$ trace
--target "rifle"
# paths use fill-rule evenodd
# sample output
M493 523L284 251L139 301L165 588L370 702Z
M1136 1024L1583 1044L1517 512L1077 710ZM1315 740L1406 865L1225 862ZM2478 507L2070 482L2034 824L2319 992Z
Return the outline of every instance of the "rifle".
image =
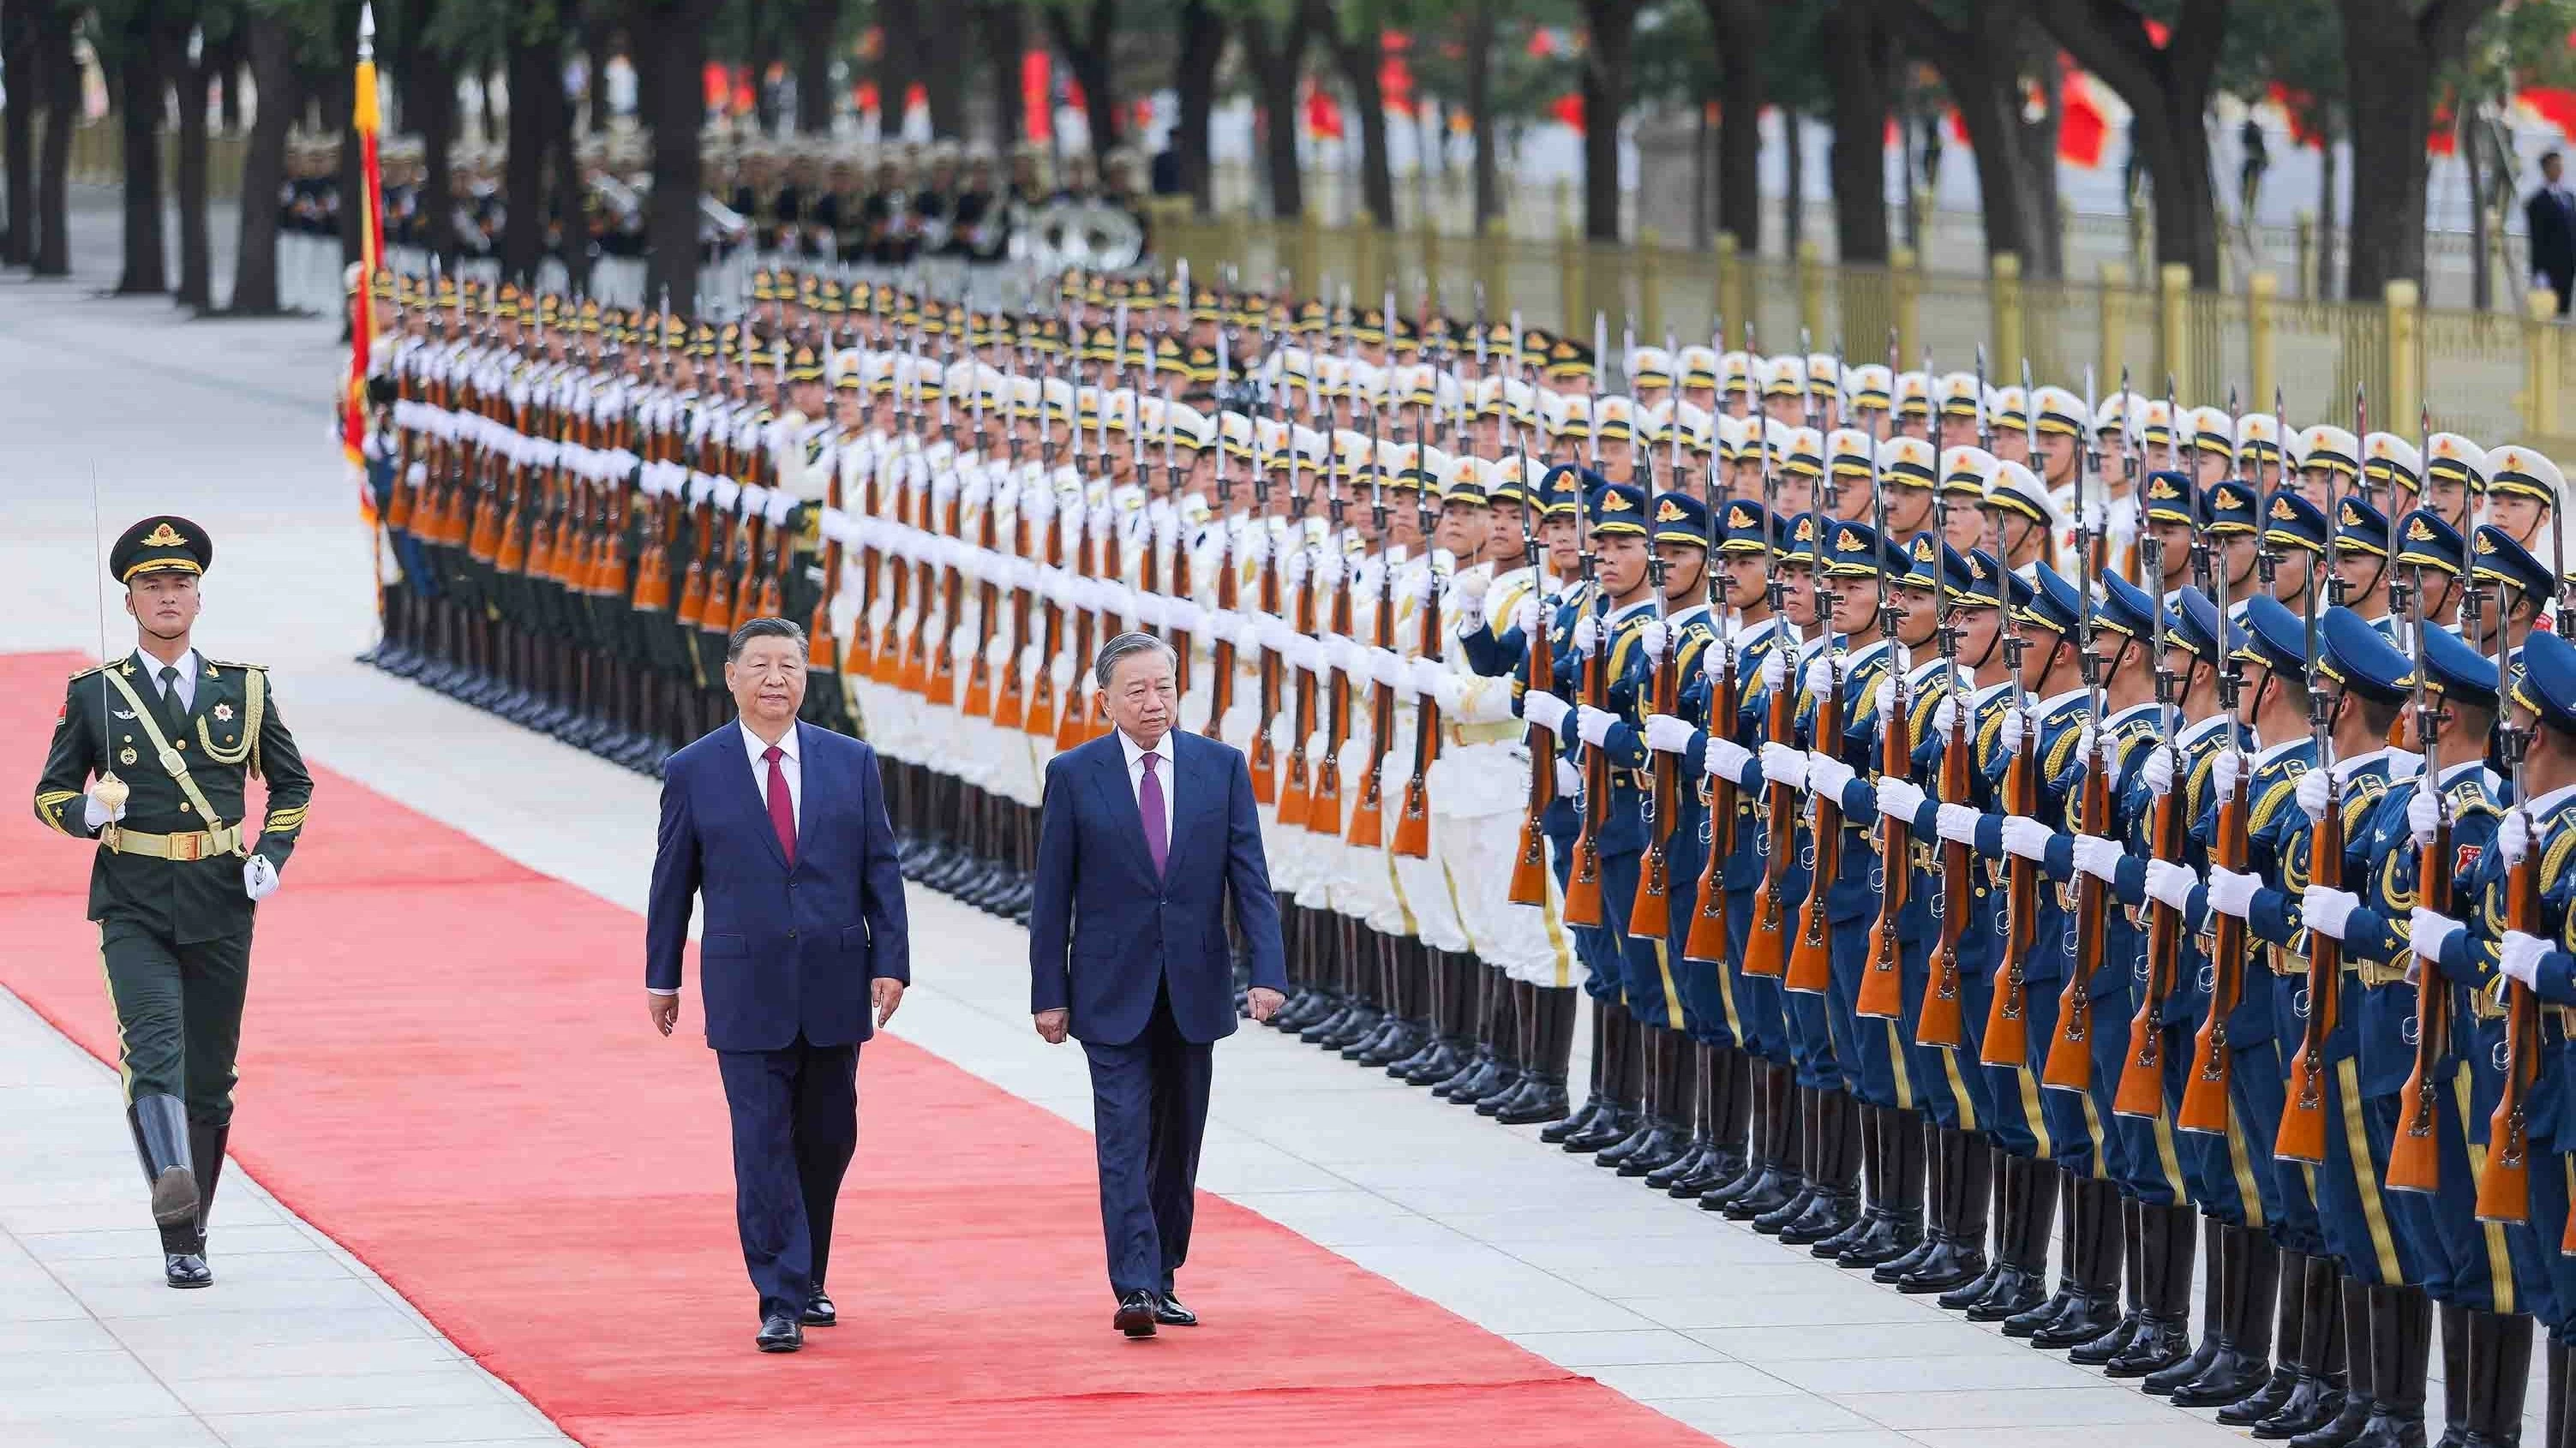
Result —
M1279 796L1278 817L1281 827L1306 828L1313 813L1314 762L1310 757L1310 739L1315 727L1317 705L1314 670L1296 669L1294 704L1291 710L1291 747L1285 781ZM1302 554L1314 551L1304 528L1314 497L1301 486L1301 459L1295 443L1294 424L1285 425L1281 440L1287 454L1288 482L1294 517L1282 543L1294 541ZM1297 604L1291 632L1301 638L1313 638L1318 624L1314 598L1321 559L1310 557L1303 577L1297 586ZM1259 423L1256 419L1256 468L1263 462L1258 455ZM1333 498L1337 517L1339 500L1337 492Z
M2476 1188L2475 1215L2478 1221L2518 1225L2530 1222L2531 1156L2529 1097L2538 1084L2542 1049L2538 994L2525 985L2506 979L2506 1067L2502 1089L2489 1121L2489 1148ZM2524 761L2529 742L2528 732L2510 722L2510 606L2498 590L2499 668L2508 694L2499 700L2495 727L2499 748L2510 769L2513 799L2527 801ZM2536 933L2542 930L2537 841L2527 836L2522 857L2508 869L2505 886L2507 930ZM2504 828L2516 827L2514 816L2508 816ZM2552 518L2553 533L2561 525Z
M1014 575L1011 591L1010 653L999 671L990 718L997 729L1024 734L1028 717L1026 682L1019 660L1030 634L1031 591L1024 581L1033 576L1032 547L1027 504L1015 503L1011 556ZM1021 442L1007 415L1008 400L1015 394L1016 371L1006 375L1003 396L1006 457L1003 482L996 487L1021 488ZM1041 659L1041 669L1051 666L1051 659ZM1041 490L1048 485L1041 479Z
M2432 1084L2440 1063L2450 1050L2452 1002L2450 985L2435 962L2418 958L2415 1063L2402 1091L2384 1184L2393 1191L2427 1194L2438 1192L2440 1183L2439 1113ZM2418 902L2433 913L2450 914L2453 908L2452 817L2442 798L2439 730L2448 712L2428 687L2424 596L2427 586L2420 564L2405 591L2416 658L2413 708L2424 759L2421 788L2431 792L2435 805L2435 831L2418 852ZM2471 580L2464 575L2459 616L2465 629L2475 630L2480 609Z
M1761 848L1765 871L1757 896L1759 911L1746 939L1742 970L1748 976L1777 979L1785 974L1787 922L1785 879L1795 844L1796 794L1784 783L1767 780ZM1786 745L1793 739L1798 640L1785 614L1786 583L1780 572L1777 541L1765 550L1765 590L1775 625L1774 650L1786 649L1781 687L1771 690L1767 702L1766 739ZM1776 526L1777 488L1770 449L1767 418L1757 413L1750 423L1759 439L1759 473L1767 526Z
M2276 1158L2317 1165L2325 1160L2327 1068L2324 1043L2339 1021L2342 986L2341 940L2310 931L2307 1022L2301 1046L2290 1061L2284 1109L2274 1145ZM2310 830L2310 878L2315 885L2340 889L2345 842L2341 804L2336 786L2329 720L2332 700L2326 688L2312 688L2309 697L2310 726L2319 768L2324 772L2328 796L2326 811ZM2312 575L2305 593L2305 647L2312 663L2317 657L2321 593L2339 589L2336 473L2329 467L2324 579Z
M2226 1040L2226 1019L2240 1003L2243 984L2246 922L2223 912L2212 912L2210 1012L2195 1040L2194 1058L2175 1123L2178 1129L2213 1134L2228 1130L2232 1058ZM2228 565L2223 557L2216 557L2211 570L2221 634L2217 683L2221 704L2229 716L2226 746L2236 758L2236 774L2220 797L2211 861L2217 867L2241 871L2247 859L2248 787L2242 752L2241 678L2226 639ZM2235 458L2237 401L2231 388L2229 458Z
M1658 751L1652 757L1653 778L1644 820L1648 839L1640 862L1639 881L1624 929L1626 936L1661 941L1667 939L1670 917L1671 872L1667 846L1677 805L1675 760L1672 755ZM1665 588L1666 562L1650 545L1648 568L1655 615L1664 632L1663 646L1652 661L1651 711L1670 715L1678 710L1676 652Z
M1797 939L1790 951L1783 979L1784 991L1822 995L1830 986L1830 934L1825 897L1839 880L1843 825L1839 801L1828 799L1824 791L1811 791L1808 802L1814 863L1808 895L1801 909ZM1845 727L1841 666L1841 637L1833 619L1840 595L1824 587L1830 550L1825 523L1839 506L1830 456L1819 486L1816 592L1823 636L1822 656L1828 663L1825 688L1817 695L1810 747L1830 753L1839 751ZM1807 426L1815 431L1823 419L1811 385L1806 394ZM1839 397L1842 371L1839 344L1834 355L1833 393ZM1873 545L1880 554L1883 590L1883 538ZM1873 489L1877 483L1874 455L1871 471ZM1794 690L1794 674L1783 682Z
M1917 1041L1922 1045L1955 1049L1965 1044L1960 948L1973 908L1972 858L1968 845L1944 840L1941 847L1942 923L1918 1016ZM1966 803L1972 786L1971 734L1972 692L1963 688L1957 660L1960 626L1945 618L1940 637L1946 666L1952 723L1944 743L1938 790L1943 802ZM1980 346L1975 357L1976 381L1975 413L1980 446L1990 453L1990 425L1985 409L1985 355ZM1997 577L1998 624L2010 652L2010 576ZM1946 539L1948 501L1945 489L1936 489L1935 504Z
M2164 1103L2162 1013L2180 975L2182 940L2180 912L2158 900L2147 906L2147 985L2131 1024L2129 1046L2114 1097L2114 1114L2145 1118L2159 1116ZM2159 748L2171 748L2178 731L2183 680L2165 666L2167 634L2163 601L2166 579L2161 541L2148 534L2139 540L2140 554L2157 605L2153 642L2155 686L2159 707ZM2178 863L2184 851L2183 790L2178 783L2155 801L2150 840L2152 858ZM2225 619L2221 617L2218 648L2225 650Z
M1567 925L1598 929L1606 921L1598 837L1607 824L1610 773L1605 750L1585 746L1578 826L1562 914ZM1598 570L1598 558L1587 519L1582 542L1581 571L1585 592L1581 606L1595 621L1595 638L1582 663L1581 690L1583 706L1606 709L1608 698L1608 612ZM1551 737L1551 755L1562 742Z
M1393 728L1395 693L1392 686L1379 681L1371 692L1371 729L1359 800L1354 808L1344 837L1351 845L1374 849L1384 843L1382 764ZM1394 645L1394 577L1397 567L1394 547L1385 544L1389 511L1383 495L1384 475L1376 460L1378 408L1373 400L1370 409L1372 488L1371 509L1375 534L1381 543L1380 587L1373 614L1372 642L1376 649L1391 651Z
M1883 902L1872 932L1871 952L1855 1002L1855 1014L1887 1019L1901 1017L1901 916L1911 903L1911 823L1889 812L1881 811L1879 852ZM1894 419L1899 338L1891 328L1888 347L1889 405L1870 425L1873 442L1872 498L1873 524L1879 540L1878 557L1881 632L1889 651L1889 677L1894 685L1892 706L1881 722L1881 776L1911 781L1913 740L1909 702L1910 662L1899 639L1900 615L1886 567L1887 525L1884 477L1876 459L1880 421ZM1937 599L1941 563L1936 549L1932 569ZM1933 486L1937 505L1939 486L1937 454Z
M1000 609L999 584L989 563L978 588L978 629L976 649L970 664L963 705L966 716L990 719L995 709L994 669L988 657L994 640L996 617ZM1014 484L1007 468L988 482L988 491L979 517L977 546L987 560L995 560L999 539L994 515L1006 490ZM982 388L970 371L972 431L979 464L984 464L988 444Z
M1724 965L1729 931L1723 868L1734 850L1738 811L1738 785L1724 776L1703 774L1700 786L1707 857L1696 887L1696 905L1682 954L1688 962ZM1737 645L1723 612L1730 604L1716 564L1723 531L1718 493L1718 464L1713 460L1703 476L1703 495L1711 525L1707 585L1716 637L1709 646L1722 649L1720 670L1712 684L1706 731L1711 740L1733 735L1740 711ZM1767 557L1774 539L1773 524L1767 513L1761 521L1763 547ZM1713 323L1714 338L1722 342L1723 319Z
M2094 375L2087 366L2085 421L2078 440L2076 491L2079 592L2084 606L2078 618L2078 663L2087 692L2094 737L2071 823L2080 831L2106 830L2112 818L2101 663L2094 650L2092 582L2103 562L2094 556L2098 538L2085 509L2087 482L2100 472L2099 433L2095 426ZM2079 872L2071 883L2076 928L2074 961L2060 999L2059 1028L2043 1064L2043 1085L2078 1091L2089 1090L2092 1075L2090 1050L2093 1019L2089 981L2100 967L2107 922L2107 883ZM2124 368L2120 383L2124 421L2128 414L2128 377ZM2152 600L2161 628L2162 599Z
M1212 599L1218 620L1232 622L1240 603L1239 565L1230 521L1231 485L1225 474L1225 461L1220 417L1215 466L1214 552L1217 571ZM1232 708L1236 668L1236 648L1231 628L1216 628L1211 650L1210 708L1206 732L1209 738L1222 738L1222 722ZM1258 508L1246 524L1246 529L1268 527L1266 511ZM1256 779L1256 797L1259 802L1268 802Z
M1031 679L1023 726L1027 735L1052 741L1058 732L1059 703L1053 676L1054 662L1062 645L1063 611L1051 593L1042 600L1042 640ZM1052 354L1042 357L1037 419L1041 479L1038 493L1048 501L1042 554L1045 569L1059 573L1069 560L1064 545L1067 509L1055 492L1055 448L1047 407L1054 374Z
M962 612L962 570L952 565L940 566L942 577L938 635L924 638L929 652L927 702L941 706L957 704L959 687L949 633L959 625ZM962 537L963 483L954 436L954 419L948 383L954 348L953 336L944 334L939 403L939 426L945 451L945 465L954 478L941 519L941 535L953 539ZM983 516L990 523L989 502Z
M1267 618L1277 618L1282 608L1280 561L1299 522L1271 537L1268 509L1271 483L1259 447L1260 423L1267 413L1256 385L1249 421L1252 485L1256 502L1246 532L1258 531L1261 542L1261 571L1256 595L1260 612ZM1273 649L1263 648L1258 665L1259 717L1248 758L1256 802L1281 805L1274 733L1280 703L1283 661ZM1226 332L1219 330L1220 375L1225 371ZM1220 437L1220 479L1224 462Z
M1324 752L1315 765L1313 789L1307 800L1307 829L1318 834L1338 837L1343 827L1340 752L1348 737L1352 687L1347 670L1335 669L1327 689ZM1347 640L1353 627L1353 579L1344 526L1346 504L1338 476L1332 472L1330 459L1324 464L1330 525L1326 551L1340 569L1332 583L1333 595L1324 631L1338 640ZM1316 571L1309 573L1309 594L1321 576L1320 560ZM1292 424L1289 440L1293 458L1295 443Z
M1391 848L1394 855L1419 859L1428 857L1427 771L1436 756L1440 741L1440 714L1436 699L1426 694L1417 699L1412 770L1406 784ZM1427 471L1422 476L1424 487L1417 492L1417 519L1424 539L1425 593L1419 617L1418 657L1438 662L1443 652L1439 578L1432 541L1434 525Z
M2000 978L1992 997L1980 1059L1986 1065L2019 1068L2028 1063L2028 1006L2025 964L2033 947L2039 896L2038 863L2015 855L2006 863L2006 924L2000 957ZM2036 719L2032 719L2025 667L2026 640L2009 630L2004 643L2013 676L2011 708L2022 716L2020 745L2007 767L2003 801L2007 814L2031 815L2036 809L2038 796ZM2040 458L2029 365L2026 357L2022 364L2025 428L2031 458ZM2007 571L2012 567L1999 510L1994 524L1997 557Z

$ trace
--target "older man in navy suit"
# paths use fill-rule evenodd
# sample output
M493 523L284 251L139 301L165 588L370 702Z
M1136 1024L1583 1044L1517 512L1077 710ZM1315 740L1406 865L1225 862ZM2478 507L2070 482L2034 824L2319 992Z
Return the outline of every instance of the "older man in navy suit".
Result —
M676 1026L683 951L695 896L706 903L700 979L709 1045L717 1055L732 1122L738 1225L762 1318L755 1344L764 1352L795 1352L805 1326L832 1326L837 1314L824 1286L835 1200L856 1144L856 1069L859 1046L894 1014L910 976L906 904L874 752L863 742L798 720L805 689L806 638L794 623L769 617L745 623L731 638L724 674L741 716L670 756L666 766L647 924L647 987L651 1020L665 1037Z
M1058 756L1048 764L1030 931L1035 1029L1051 1044L1072 1036L1084 1044L1093 1085L1096 1148L1110 1281L1119 1302L1113 1324L1130 1338L1151 1337L1159 1325L1194 1326L1197 1318L1174 1294L1174 1274L1187 1258L1199 1154L1207 1112L1213 1042L1237 1028L1226 907L1251 948L1251 1016L1266 1021L1285 1000L1284 958L1246 760L1230 745L1172 729L1177 707L1174 652L1152 634L1127 633L1110 640L1095 662L1095 681L1116 726L1110 735Z

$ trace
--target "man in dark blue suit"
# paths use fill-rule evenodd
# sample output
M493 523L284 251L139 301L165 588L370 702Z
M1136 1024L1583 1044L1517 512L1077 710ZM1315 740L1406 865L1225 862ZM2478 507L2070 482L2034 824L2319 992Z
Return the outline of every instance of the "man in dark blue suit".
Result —
M864 742L797 720L805 689L806 638L792 622L767 617L746 623L730 640L725 676L741 716L670 756L666 765L647 923L647 983L651 1019L665 1037L676 1026L683 951L695 897L703 896L702 999L731 1114L739 1231L762 1315L757 1345L764 1352L796 1351L805 1325L832 1326L837 1313L824 1288L835 1199L856 1143L855 1069L860 1045L894 1014L910 976L906 904L874 753Z
M1030 932L1035 1029L1052 1044L1073 1036L1084 1044L1093 1085L1096 1147L1110 1280L1119 1302L1113 1324L1130 1338L1151 1337L1159 1324L1194 1326L1197 1318L1174 1295L1174 1274L1187 1258L1198 1160L1207 1112L1213 1042L1236 1029L1226 908L1228 903L1251 952L1250 1013L1264 1022L1282 1005L1287 984L1276 907L1269 885L1248 767L1241 753L1220 741L1176 731L1175 656L1151 634L1125 633L1109 641L1094 664L1095 679L1116 727L1110 735L1058 756L1048 763Z

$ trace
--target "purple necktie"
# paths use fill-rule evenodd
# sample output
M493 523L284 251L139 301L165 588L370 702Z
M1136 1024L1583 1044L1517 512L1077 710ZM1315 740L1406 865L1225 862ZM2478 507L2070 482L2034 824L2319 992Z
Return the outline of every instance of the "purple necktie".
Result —
M796 851L796 825L791 794L780 763L783 753L779 746L771 745L765 751L763 757L767 761L766 800L769 813L788 864L793 867Z
M1141 755L1144 771L1139 796L1143 827L1150 856L1158 878L1164 873L1168 849L1168 831L1163 790L1155 767L1159 756L1151 752Z

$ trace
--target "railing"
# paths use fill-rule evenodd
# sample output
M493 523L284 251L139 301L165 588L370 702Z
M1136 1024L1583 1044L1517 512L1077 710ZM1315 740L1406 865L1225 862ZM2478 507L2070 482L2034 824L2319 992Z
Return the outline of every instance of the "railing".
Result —
M73 126L68 166L69 178L80 183L114 186L124 183L123 139L120 117L112 114ZM207 196L212 201L238 198L248 145L248 134L212 131L207 140ZM165 195L177 183L178 135L166 127L159 135L159 151ZM34 123L40 146L46 117L40 112Z
M1472 313L1480 287L1486 314L1589 337L1595 312L1606 315L1613 345L1630 322L1640 342L1706 342L1722 317L1728 346L1740 346L1749 321L1761 351L1790 352L1803 333L1818 350L1839 346L1853 361L1881 360L1892 331L1902 366L1965 371L1982 343L1999 382L2015 380L2025 354L2037 379L2074 386L2090 364L2100 392L2114 390L2124 365L2136 391L2161 394L2169 373L2183 403L2222 403L2233 384L2246 411L2269 410L2277 386L2294 423L2351 423L2356 388L2366 391L2371 426L2414 436L2421 405L2434 425L2492 444L2515 439L2576 454L2576 415L2561 416L2559 379L2576 373L2576 329L2554 324L2554 298L2533 292L2525 316L2423 308L2413 282L2392 282L2380 304L2284 298L2272 273L2254 272L2242 294L2193 291L2186 267L2169 264L2143 283L2121 262L2102 263L2094 281L2027 279L2014 255L1998 255L1986 276L1925 273L1902 248L1889 266L1826 265L1811 244L1794 261L1742 256L1724 235L1706 253L1670 248L1651 234L1636 246L1592 245L1567 234L1553 243L1263 221L1238 215L1201 222L1182 210L1156 211L1155 248L1165 262L1184 257L1203 278L1232 267L1245 284L1289 285L1302 295L1348 287L1357 300L1377 299L1391 285L1408 311L1429 286L1453 316Z

